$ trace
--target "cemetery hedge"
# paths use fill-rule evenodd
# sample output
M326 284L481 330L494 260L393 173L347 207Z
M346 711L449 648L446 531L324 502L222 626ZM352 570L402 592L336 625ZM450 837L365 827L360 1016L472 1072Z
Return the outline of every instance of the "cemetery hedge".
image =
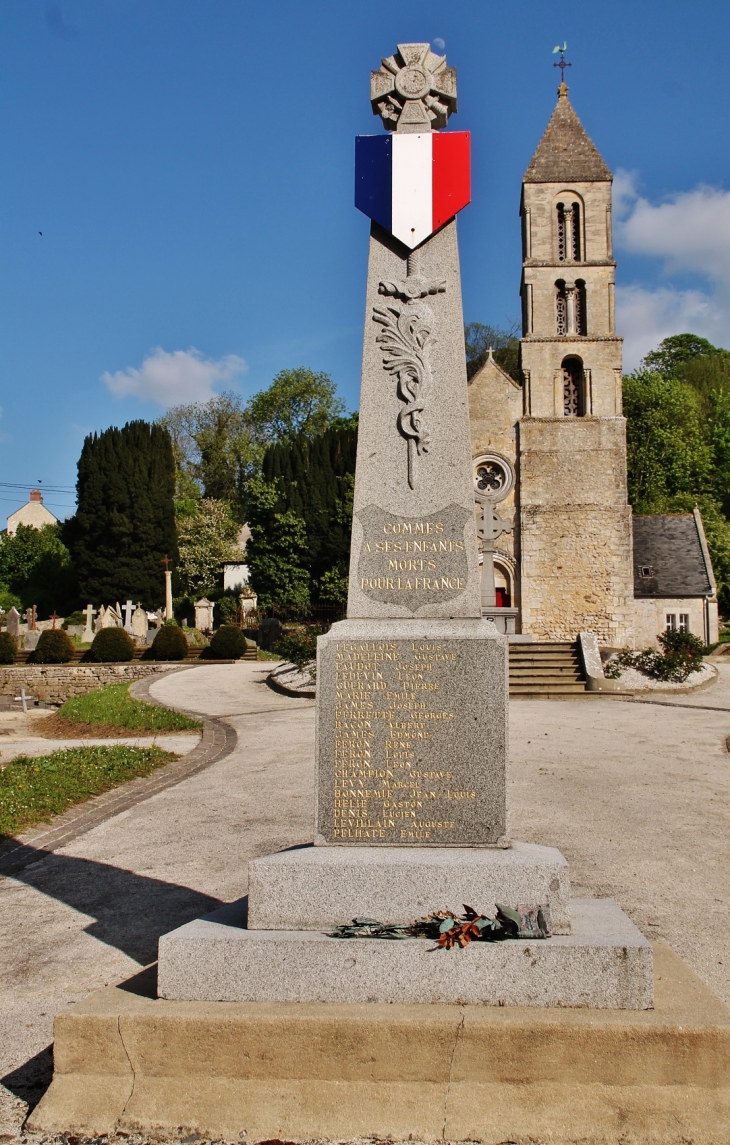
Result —
M70 662L74 657L74 646L68 634L62 629L50 629L42 632L35 649L29 654L27 662L38 664L61 664Z
M148 732L171 732L202 728L202 723L174 710L135 699L129 693L129 683L108 686L81 696L71 697L58 709L57 719L68 724L99 725L121 729Z
M180 661L186 659L188 652L188 642L182 629L173 624L165 624L158 631L151 645L142 658L157 661Z
M35 758L24 756L16 758L0 770L0 835L12 836L41 822L47 822L52 815L60 814L71 806L137 777L148 775L158 767L177 758L174 754L163 751L155 746L147 748L114 745L66 749Z
M14 637L9 632L0 632L0 664L13 664L17 655L17 645Z
M245 653L247 645L243 631L235 625L222 625L214 634L209 645L201 654L201 658L208 659L221 659L232 660L241 658Z
M111 628L105 628L97 632L90 647L84 655L83 660L101 663L128 662L134 658L134 644L128 633L121 628L115 627Z

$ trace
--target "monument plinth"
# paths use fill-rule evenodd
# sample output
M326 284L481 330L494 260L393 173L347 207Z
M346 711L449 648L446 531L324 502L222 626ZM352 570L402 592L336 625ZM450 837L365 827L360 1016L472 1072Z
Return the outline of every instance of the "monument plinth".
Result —
M508 641L483 615L469 429L456 214L469 200L469 133L438 133L456 107L456 73L425 44L402 45L371 78L371 102L391 133L356 140L356 204L371 220L347 619L318 640L315 846L260 858L251 864L248 902L182 928L160 940L159 991L167 999L327 1002L460 1002L641 1008L652 1005L651 945L609 899L571 905L567 862L557 850L510 842L507 801ZM553 936L494 943L475 941L458 954L434 953L423 938L375 941L359 935L337 940L326 932L357 917L397 925L439 911L463 912L464 904L492 918L496 905L542 907Z
M348 846L507 846L506 793L506 736L507 672L503 641L489 622L459 618L452 620L356 620L339 623L319 642L317 682L317 799L315 843Z

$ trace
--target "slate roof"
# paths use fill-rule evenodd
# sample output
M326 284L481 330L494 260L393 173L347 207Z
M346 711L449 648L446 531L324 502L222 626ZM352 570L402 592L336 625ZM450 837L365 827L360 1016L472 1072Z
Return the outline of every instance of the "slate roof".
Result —
M568 98L566 89L565 93L560 92L558 101L542 138L525 173L524 183L541 183L611 181L611 173L597 149L586 132Z
M640 515L633 518L634 597L696 597L712 595L713 589L704 559L696 522L692 515ZM641 575L641 568L650 569L653 575L646 577Z

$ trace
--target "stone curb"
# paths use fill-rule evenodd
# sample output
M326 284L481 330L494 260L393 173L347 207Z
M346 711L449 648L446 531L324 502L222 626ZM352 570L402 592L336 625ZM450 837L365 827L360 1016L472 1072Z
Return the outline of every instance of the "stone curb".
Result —
M268 675L266 679L267 685L273 690L281 694L297 698L316 699L316 687L299 689L292 688L282 683L275 678L273 669Z
M53 818L52 822L0 843L0 875L13 874L73 841L107 819L200 772L231 753L238 742L235 730L221 720L205 717L201 741L188 755L160 768L148 777L140 777L80 804ZM163 707L167 707L149 695L149 688L155 679L136 681L133 694L136 698ZM200 714L175 708L200 720ZM174 670L185 671L192 665Z

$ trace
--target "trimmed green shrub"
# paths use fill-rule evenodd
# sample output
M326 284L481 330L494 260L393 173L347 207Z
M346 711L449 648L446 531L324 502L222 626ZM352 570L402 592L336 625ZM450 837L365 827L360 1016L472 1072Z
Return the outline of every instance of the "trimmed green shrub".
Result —
M208 649L204 650L201 656L207 659L240 659L246 652L246 641L243 631L235 625L223 625L214 634Z
M158 631L151 646L145 655L147 659L159 661L177 661L184 660L187 656L188 644L183 630L174 623L166 623Z
M130 636L120 627L103 628L96 634L90 648L85 654L84 659L96 662L127 662L132 660L134 656L134 644Z
M67 663L74 658L74 646L68 634L61 629L50 629L42 632L35 649L29 655L28 662L40 664L56 664Z
M0 664L10 664L14 663L17 653L17 644L14 637L10 633L4 632L0 632Z

